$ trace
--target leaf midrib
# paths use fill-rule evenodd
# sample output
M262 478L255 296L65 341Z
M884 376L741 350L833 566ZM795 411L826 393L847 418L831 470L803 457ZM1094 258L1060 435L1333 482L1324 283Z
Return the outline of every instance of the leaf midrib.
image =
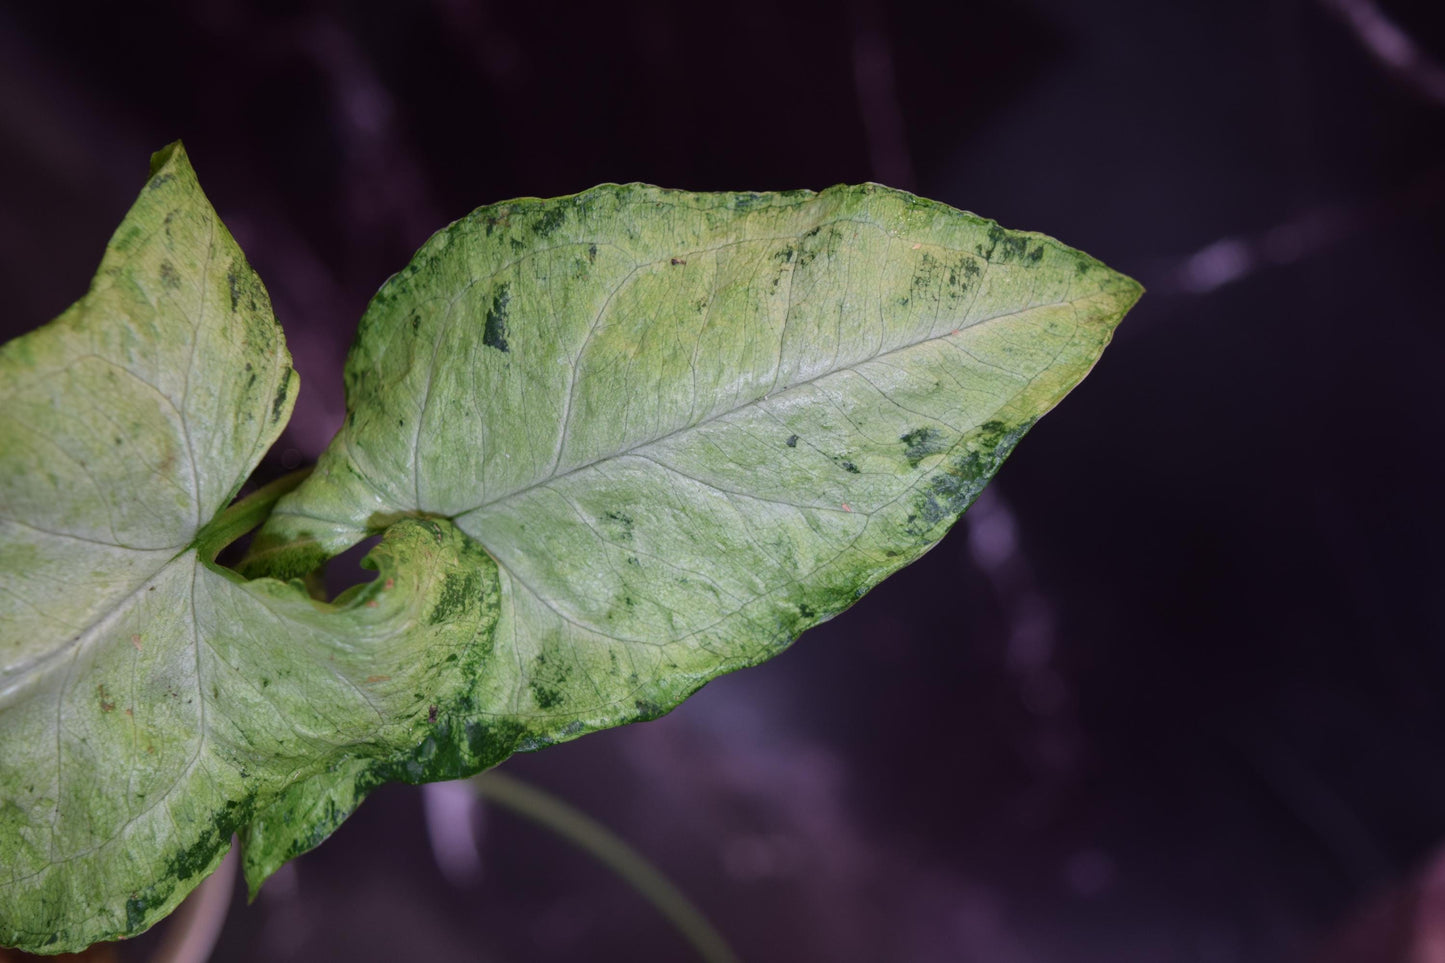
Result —
M640 450L662 442L671 437L733 414L768 400L774 395L770 392L762 397L690 425L682 426L655 438L637 444L626 450L599 457L560 474L542 480L451 517L453 521L524 493L548 486L558 480L609 460L628 457L644 458L670 471L678 470L643 454ZM1088 296L1034 305L1015 311L980 319L967 327L954 330L937 337L928 337L878 353L853 365L835 368L789 386L781 394L803 387L845 370L932 342L942 341L990 322L1019 316L1035 310L1066 305L1073 305L1113 294L1105 289ZM607 635L598 626L582 622L557 608L551 599L513 569L504 558L499 556L489 546L489 553L498 567L515 583L525 590L560 619L582 630L622 644L639 644L643 641ZM712 623L692 630L681 636L668 640L668 644L674 644L704 633L724 621L761 596L752 596ZM790 580L789 584L798 584L815 572L833 563L854 545L863 532L859 531L848 543L826 561L820 563L807 573ZM916 487L916 482L896 494L887 504L895 503ZM484 536L467 533L486 546ZM1045 368L1049 368L1058 361L1056 355ZM863 517L871 518L874 512L862 512ZM1025 391L1033 378L1018 390ZM694 477L699 483L710 484ZM972 353L964 351L972 358Z
M626 448L596 457L560 473L553 474L507 492L467 509L443 517L455 522L467 515L475 513L610 460L634 455L644 449L738 413L771 399L808 386L823 379L847 370L934 342L942 341L985 324L1019 316L1036 310L1075 304L1109 294L1103 291L1085 298L1032 305L1020 310L980 319L967 327L944 335L924 338L883 351L855 363L834 368L789 385L777 393L771 392L738 406L634 444Z

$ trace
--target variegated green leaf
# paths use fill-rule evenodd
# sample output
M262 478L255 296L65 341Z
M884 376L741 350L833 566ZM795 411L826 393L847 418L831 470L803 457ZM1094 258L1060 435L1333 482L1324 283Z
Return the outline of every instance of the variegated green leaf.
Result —
M206 201L181 150L159 153L150 183L112 241L90 293L54 323L0 350L0 606L0 941L53 952L140 930L172 908L242 832L251 885L326 836L379 781L451 778L482 769L512 752L665 711L711 677L764 659L936 543L1027 429L1088 371L1139 288L1059 243L877 186L775 195L691 195L632 185L486 208L440 233L372 302L348 366L349 418L315 474L284 502L258 539L251 571L297 577L374 531L387 535L372 557L381 575L330 604L312 601L298 582L246 581L211 562L217 550L270 508L274 490L222 511L289 414L296 382L263 290Z
M485 553L445 522L412 522L393 528L375 554L382 576L336 606L313 602L300 585L267 580L248 583L211 563L218 547L265 513L266 493L221 512L285 424L298 383L262 286L204 197L184 152L176 144L156 155L149 183L111 241L89 293L53 323L0 349L0 750L0 943L55 953L140 931L162 917L213 868L254 813L283 814L313 778L344 768L356 784L454 771L453 722L495 620L495 573Z
M500 570L501 610L496 642L477 682L475 721L509 740L496 755L659 714L720 673L760 662L932 547L963 512L1024 433L1087 373L1141 289L1093 259L1044 236L1003 230L990 221L877 185L785 194L694 194L612 184L556 201L521 200L482 209L435 235L371 302L346 369L349 416L313 475L278 505L257 542L252 569L298 576L371 533L410 515L450 520L484 547Z

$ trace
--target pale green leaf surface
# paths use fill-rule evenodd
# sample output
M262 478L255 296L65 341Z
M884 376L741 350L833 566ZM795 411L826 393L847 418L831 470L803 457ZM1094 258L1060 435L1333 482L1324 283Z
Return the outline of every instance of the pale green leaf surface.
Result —
M383 574L340 606L314 603L300 586L267 580L248 583L197 553L210 525L281 430L293 404L297 381L263 288L204 197L183 151L176 144L155 156L151 179L109 244L89 294L51 324L0 347L0 722L0 943L54 953L140 931L165 914L214 867L255 811L284 815L290 788L339 767L361 780L403 776L433 754L495 617L495 575L487 557L444 521L395 526L374 554Z
M501 608L496 643L475 686L476 721L506 743L494 755L661 713L722 672L760 662L930 548L958 518L1023 434L1088 372L1141 289L1093 259L1041 235L1009 232L981 218L876 185L784 194L689 194L636 185L609 185L553 201L521 200L482 209L439 233L374 297L346 366L349 417L310 478L280 502L255 543L252 569L297 576L400 517L448 518L485 548L500 566ZM352 799L343 775L333 793Z

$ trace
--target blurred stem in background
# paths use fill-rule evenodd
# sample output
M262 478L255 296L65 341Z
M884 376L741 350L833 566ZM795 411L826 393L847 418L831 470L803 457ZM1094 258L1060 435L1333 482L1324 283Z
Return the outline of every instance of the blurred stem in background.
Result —
M206 963L215 949L229 911L239 859L239 843L234 839L231 848L216 871L196 889L167 924L163 941L151 959L151 963Z
M711 963L741 963L721 935L686 896L643 856L604 826L556 797L506 774L493 770L473 777L472 784L483 798L547 829L589 853L627 882L671 923L702 959Z

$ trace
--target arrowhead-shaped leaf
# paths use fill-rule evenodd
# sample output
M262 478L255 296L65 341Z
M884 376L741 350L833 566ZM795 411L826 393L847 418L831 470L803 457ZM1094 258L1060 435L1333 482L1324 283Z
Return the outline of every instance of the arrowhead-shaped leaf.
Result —
M348 366L349 418L313 476L284 501L257 540L252 570L298 577L373 531L387 534L372 558L381 575L330 604L312 601L298 582L246 581L211 562L217 549L268 509L275 492L225 507L288 416L297 383L261 285L212 211L178 145L156 155L151 181L110 244L90 293L53 324L0 348L0 672L0 941L54 952L145 929L211 870L240 831L251 885L328 834L379 781L457 778L525 749L665 711L716 674L761 661L933 545L977 494L1024 432L1087 373L1139 287L1063 245L878 186L771 195L691 195L632 185L486 208L440 233L372 301Z
M501 610L496 642L477 681L473 711L495 739L494 757L664 712L712 677L763 660L932 547L971 502L1023 434L1088 372L1140 290L1134 282L1045 236L1006 231L989 221L877 185L785 194L690 194L637 185L608 186L552 201L522 200L482 209L434 236L371 302L346 369L349 415L313 476L280 503L256 542L253 569L298 576L366 536L410 515L448 519L483 546L500 568Z
M298 384L264 290L204 197L184 152L175 144L155 156L149 183L111 241L89 293L52 324L0 347L0 747L0 943L53 953L140 931L165 914L212 869L256 811L286 812L311 777L342 768L363 783L438 767L436 735L452 722L434 707L456 705L462 680L473 675L495 614L495 577L488 557L444 522L412 522L393 528L375 554L382 576L339 606L312 602L300 586L268 580L249 583L210 562L239 508L218 516L285 424Z

